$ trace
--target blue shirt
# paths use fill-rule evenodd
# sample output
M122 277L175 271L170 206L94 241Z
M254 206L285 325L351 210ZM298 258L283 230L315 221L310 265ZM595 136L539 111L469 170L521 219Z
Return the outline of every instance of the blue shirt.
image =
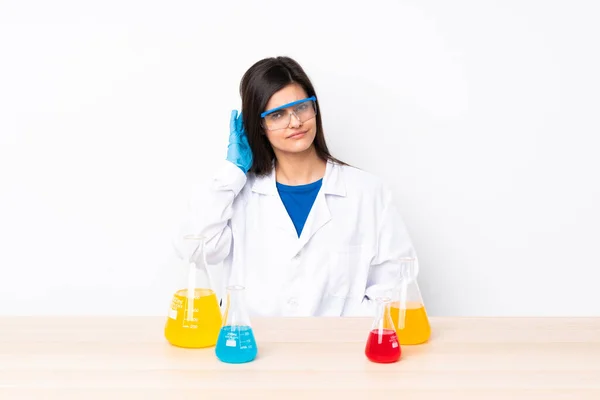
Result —
M277 182L276 185L281 199L293 223L299 238L310 211L322 184L322 179L317 181L309 184L294 186L285 185Z

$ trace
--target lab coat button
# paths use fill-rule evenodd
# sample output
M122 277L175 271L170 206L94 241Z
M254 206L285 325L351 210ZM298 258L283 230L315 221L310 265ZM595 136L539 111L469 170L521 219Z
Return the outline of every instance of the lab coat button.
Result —
M294 308L298 306L297 300L295 298L291 298L288 300L288 304L292 307Z

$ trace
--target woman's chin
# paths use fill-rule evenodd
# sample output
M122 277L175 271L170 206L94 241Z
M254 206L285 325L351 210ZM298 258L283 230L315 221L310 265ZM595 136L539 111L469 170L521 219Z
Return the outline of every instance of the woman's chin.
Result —
M299 140L290 145L289 143L284 146L278 148L279 152L287 154L300 154L312 151L312 141L301 141Z

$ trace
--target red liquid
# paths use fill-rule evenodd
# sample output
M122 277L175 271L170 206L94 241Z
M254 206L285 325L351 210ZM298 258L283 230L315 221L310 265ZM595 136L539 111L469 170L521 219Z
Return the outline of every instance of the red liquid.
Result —
M396 332L390 329L385 329L381 330L381 336L378 329L373 329L369 334L365 350L365 354L370 361L380 363L390 363L398 361L401 355L401 351Z

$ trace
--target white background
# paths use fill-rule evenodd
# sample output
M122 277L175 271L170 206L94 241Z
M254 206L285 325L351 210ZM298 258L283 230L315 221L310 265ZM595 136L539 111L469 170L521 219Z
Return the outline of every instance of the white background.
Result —
M394 189L398 206L412 235L421 265L420 285L430 315L600 315L600 257L598 253L600 217L599 111L600 107L599 4L593 1L370 1L356 7L349 2L299 1L158 2L138 1L0 1L0 314L111 314L166 315L176 276L170 241L186 203L191 181L209 177L216 161L225 158L230 110L240 106L238 85L244 71L264 56L289 55L301 63L313 81L321 106L329 146L337 157L383 177Z

